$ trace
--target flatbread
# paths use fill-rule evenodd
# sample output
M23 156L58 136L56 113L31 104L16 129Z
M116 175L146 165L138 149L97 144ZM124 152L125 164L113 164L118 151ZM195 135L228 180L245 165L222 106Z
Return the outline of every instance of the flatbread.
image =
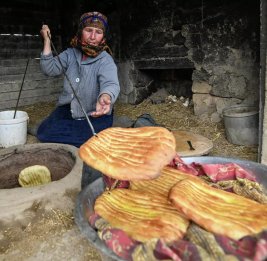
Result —
M40 165L34 165L23 169L19 174L18 181L21 187L31 187L46 184L51 182L51 174L49 170L46 166Z
M142 191L118 188L110 191L106 191L97 198L94 207L95 212L107 221L112 227L121 229L134 239L141 242L145 242L154 238L160 238L168 242L178 240L183 238L189 225L189 221L168 202L167 198L159 195L153 195Z
M178 181L189 178L197 178L197 177L168 166L165 166L162 170L160 175L158 178L151 180L130 181L130 189L137 190L141 190L154 194L156 193L166 197L168 197L170 190Z
M108 176L118 180L138 180L155 178L160 175L160 171L165 165L169 164L176 154L175 147L176 147L174 135L164 127L151 127L129 128L112 127L104 130L91 138L79 148L79 154L82 160L87 164Z
M188 219L192 220L200 226L213 233L229 237L236 240L248 235L256 234L267 228L267 206L233 193L214 188L211 187L204 182L198 179L184 179L176 184L172 189L169 195L169 198L173 205L175 206L186 215Z

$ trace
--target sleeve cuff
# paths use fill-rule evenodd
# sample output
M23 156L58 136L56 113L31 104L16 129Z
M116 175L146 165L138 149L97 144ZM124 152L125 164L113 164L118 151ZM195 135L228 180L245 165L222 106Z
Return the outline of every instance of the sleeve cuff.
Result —
M115 99L114 95L110 92L109 91L106 91L102 92L99 94L97 99L99 99L102 94L108 94L110 96L111 100L111 104L114 104L115 100Z
M42 60L43 59L51 59L49 58L53 57L52 52L46 55L42 54L44 53L42 51L40 56Z

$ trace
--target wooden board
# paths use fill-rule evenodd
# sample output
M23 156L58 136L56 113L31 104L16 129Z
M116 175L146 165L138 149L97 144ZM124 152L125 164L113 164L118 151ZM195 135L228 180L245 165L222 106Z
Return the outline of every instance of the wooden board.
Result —
M179 156L185 157L188 156L198 156L205 155L209 153L213 147L213 142L207 138L201 135L192 132L186 131L172 130L173 135L174 134L176 141L176 150ZM191 150L188 141L190 141L194 150Z

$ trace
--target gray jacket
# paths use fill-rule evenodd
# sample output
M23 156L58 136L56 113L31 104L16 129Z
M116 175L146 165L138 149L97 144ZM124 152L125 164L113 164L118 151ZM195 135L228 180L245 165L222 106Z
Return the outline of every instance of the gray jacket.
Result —
M112 57L105 51L101 52L96 58L88 58L82 62L82 54L77 48L69 48L59 54L60 59L65 71L83 106L88 115L92 112L96 110L96 104L97 100L101 94L106 93L110 95L112 104L111 109L119 94L120 89L117 72L117 68ZM72 117L75 119L85 117L77 101L74 96L73 92L67 79L64 76L63 92L59 95L58 105L71 104ZM42 72L46 75L53 76L61 75L63 71L59 61L57 57L53 57L52 53L48 55L41 54L41 58L40 63Z

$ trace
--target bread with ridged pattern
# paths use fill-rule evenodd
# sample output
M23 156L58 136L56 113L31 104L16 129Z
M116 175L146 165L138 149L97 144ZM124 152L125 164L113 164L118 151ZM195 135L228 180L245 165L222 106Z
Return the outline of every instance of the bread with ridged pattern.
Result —
M141 190L154 194L160 194L163 196L168 197L171 188L179 181L185 179L192 178L196 178L197 180L197 177L192 175L168 166L165 166L161 171L161 172L160 176L154 179L150 180L145 180L131 181L130 184L130 189L137 190Z
M169 163L174 157L176 153L175 149L176 145L175 139L172 133L164 127L149 127L131 128L111 127L100 132L91 138L80 147L79 151L79 155L84 162L90 166L98 170L108 176L118 180L145 180L158 177L162 168Z
M94 207L95 212L107 221L112 227L124 230L132 238L141 242L145 242L155 238L160 238L168 242L178 240L183 238L189 225L189 222L187 218L173 206L170 203L166 197L157 194L153 195L142 191L117 188L110 191L106 191L99 196L96 200Z
M230 192L224 191L210 186L200 179L183 179L176 184L170 191L169 198L173 205L191 220L208 231L217 234L227 236L233 239L238 240L243 237L249 235L256 234L267 228L267 205L262 204Z

